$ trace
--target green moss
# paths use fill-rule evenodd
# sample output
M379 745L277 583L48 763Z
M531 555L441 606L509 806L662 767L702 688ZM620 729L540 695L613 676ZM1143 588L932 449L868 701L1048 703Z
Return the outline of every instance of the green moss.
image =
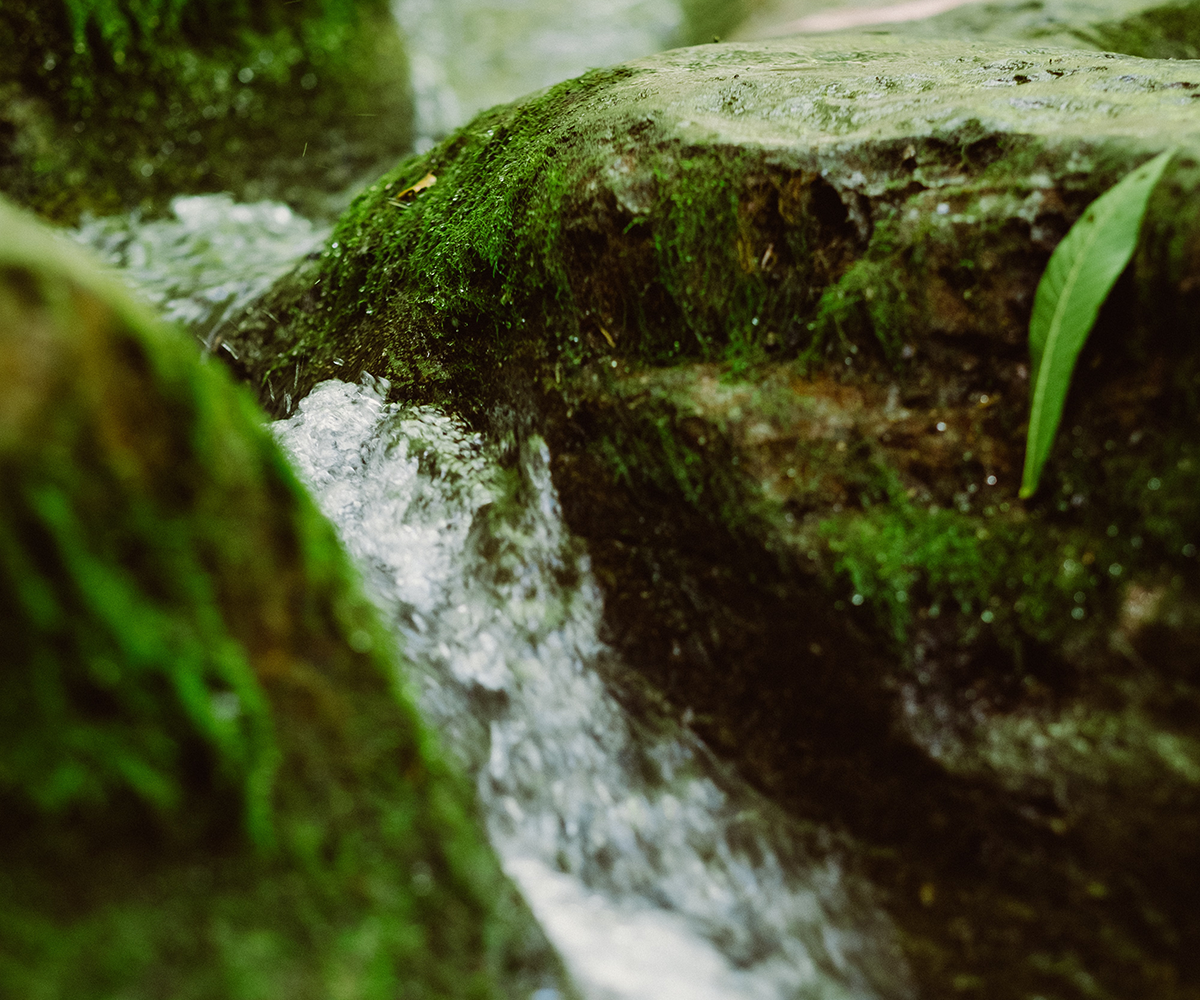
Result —
M349 998L523 996L557 975L553 957L485 844L467 782L448 765L400 685L396 649L361 591L336 537L297 482L253 404L218 368L198 363L187 337L163 328L69 247L7 206L0 207L0 617L7 649L0 685L0 995L43 998Z
M233 4L163 1L132 5L115 2L27 3L17 0L0 10L0 46L22 55L0 68L0 121L11 135L10 154L0 168L0 185L11 196L54 218L73 219L83 209L101 213L138 206L160 211L173 194L199 190L232 190L246 197L286 197L319 211L321 191L336 191L404 149L409 139L410 110L404 55L386 4L325 0Z
M815 172L794 176L767 166L761 153L749 150L695 151L638 137L637 161L619 201L595 214L577 198L606 168L612 149L585 141L589 94L638 71L619 67L554 87L530 107L493 109L425 156L404 162L361 195L340 223L324 259L289 279L253 321L241 323L241 338L269 313L290 315L290 329L271 333L270 363L252 373L266 402L283 403L278 387L300 361L306 384L335 370L333 359L361 350L387 356L387 376L408 394L434 400L450 392L468 409L483 404L497 368L512 360L559 362L564 376L599 357L615 355L662 363L685 359L728 359L739 371L784 344L806 339L802 319L813 311L831 254L814 255L824 223L805 218L802 205L814 189L841 205ZM340 344L335 332L352 317L362 331L354 345ZM432 172L437 184L399 202L396 196ZM635 143L622 137L612 140L618 148ZM829 225L844 228L844 212Z
M1172 3L1146 10L1124 20L1104 23L1075 31L1076 36L1099 49L1154 59L1200 59L1200 4L1192 3Z

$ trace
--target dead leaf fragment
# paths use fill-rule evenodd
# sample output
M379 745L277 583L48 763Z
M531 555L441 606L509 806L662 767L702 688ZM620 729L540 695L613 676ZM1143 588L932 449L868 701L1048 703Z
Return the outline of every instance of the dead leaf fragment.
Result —
M407 201L412 200L419 193L433 186L437 182L437 178L431 171L411 186L398 193L395 197L389 200L390 204L400 207Z

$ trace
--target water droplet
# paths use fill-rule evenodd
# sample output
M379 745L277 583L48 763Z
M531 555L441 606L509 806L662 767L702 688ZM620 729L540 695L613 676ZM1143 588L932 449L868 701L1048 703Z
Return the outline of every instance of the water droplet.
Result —
M986 481L987 485L991 486L995 486L997 482L997 477L994 475L990 475L986 477Z
M211 696L210 703L213 716L221 721L230 721L238 717L241 712L241 704L238 695L233 692L218 692Z
M990 624L994 619L994 613L990 610L986 610L981 613L980 617L983 622Z
M862 594L855 593L851 599L851 603L855 606L861 606L864 602L864 598Z
M950 205L944 202L937 204L936 211L938 215L947 215L950 211Z
M1120 576L1123 571L1123 567L1118 563L1112 563L1108 569L1109 574L1114 577Z
M1086 613L1083 607L1076 606L1071 613L1071 617L1075 620L1082 620L1085 616Z
M940 432L944 432L947 428L947 424L943 421L939 421L936 425L936 430Z
M1161 486L1161 480L1157 478L1151 478L1147 484L1147 488L1152 491L1157 491Z

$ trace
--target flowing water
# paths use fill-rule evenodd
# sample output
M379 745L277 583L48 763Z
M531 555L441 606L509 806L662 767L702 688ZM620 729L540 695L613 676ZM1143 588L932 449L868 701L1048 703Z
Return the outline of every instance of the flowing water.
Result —
M321 247L332 227L317 225L293 212L287 205L274 202L238 204L229 194L178 196L171 202L171 217L144 221L138 213L127 216L85 217L73 236L96 251L105 262L120 269L122 277L131 288L156 307L167 320L189 327L205 344L222 323L261 295L302 256Z
M482 440L439 411L387 404L384 384L367 377L361 385L325 382L304 400L295 416L276 425L278 437L365 574L369 588L402 639L417 699L455 754L474 772L493 844L587 997L698 1000L722 998L858 998L906 995L886 924L829 853L816 857L801 845L818 838L792 824L721 768L692 733L667 721L630 720L604 685L604 663L615 655L597 639L602 603L585 554L564 530L549 475L547 446L536 438L527 441L516 464L507 469Z
M585 1000L840 1000L912 996L888 923L862 883L842 869L828 837L782 815L718 762L689 728L669 719L629 717L604 683L616 654L597 639L603 602L583 551L564 529L549 474L546 445L534 437L508 460L446 413L386 403L386 383L365 376L361 383L319 385L275 431L303 479L337 529L411 663L406 682L447 748L475 778L493 845L565 961ZM624 0L586 5L546 0L396 0L397 15L408 30L425 137L439 135L479 107L593 66L659 49L678 27L678 5L661 0ZM176 198L171 219L88 219L74 235L119 267L134 288L205 342L228 316L260 294L296 260L320 246L328 232L276 203L237 205L226 195ZM554 991L539 991L534 1000L554 1000Z

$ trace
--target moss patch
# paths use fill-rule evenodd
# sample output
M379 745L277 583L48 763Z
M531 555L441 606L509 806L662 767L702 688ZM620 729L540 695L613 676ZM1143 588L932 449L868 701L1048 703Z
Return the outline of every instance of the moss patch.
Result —
M410 140L411 111L405 55L386 3L355 4L333 0L233 5L162 2L132 6L76 2L24 3L17 0L0 10L0 46L19 55L0 68L0 186L12 197L55 219L72 221L82 209L101 214L138 206L159 212L173 194L226 189L248 200L269 197L290 200L312 213L323 210L322 194L341 190L381 162L402 153Z

